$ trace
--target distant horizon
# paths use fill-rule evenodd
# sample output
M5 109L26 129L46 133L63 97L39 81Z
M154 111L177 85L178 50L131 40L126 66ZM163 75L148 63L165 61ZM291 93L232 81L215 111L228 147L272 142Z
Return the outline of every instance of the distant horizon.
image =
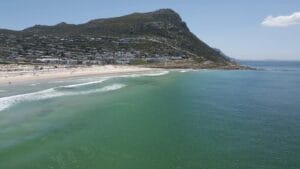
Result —
M251 61L266 62L274 62L272 61L277 62L300 62L300 58L299 60L287 60L273 59L263 59L259 60L259 59L254 60L248 59L236 59L238 61ZM232 58L234 59L236 58Z
M211 47L221 49L226 55L239 60L300 60L300 49L298 45L300 42L300 15L299 10L300 2L288 0L266 0L260 1L242 2L235 0L231 0L224 2L204 0L184 2L177 0L170 2L155 0L151 3L134 0L127 2L116 0L113 2L105 0L101 1L93 0L88 0L83 3L78 0L68 0L62 1L54 0L50 1L28 0L24 2L21 0L14 0L10 1L1 1L0 5L2 9L0 12L0 29L4 29L18 31L37 25L43 25L52 26L62 22L70 24L82 24L94 19L102 19L122 16L137 12L145 13L165 8L170 8L177 12L188 26L191 31L200 39Z

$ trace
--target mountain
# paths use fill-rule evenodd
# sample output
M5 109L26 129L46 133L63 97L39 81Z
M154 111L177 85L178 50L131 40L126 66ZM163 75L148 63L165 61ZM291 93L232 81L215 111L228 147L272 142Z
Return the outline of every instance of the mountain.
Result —
M154 67L206 67L239 67L227 57L219 50L212 48L199 39L190 31L186 24L176 12L170 9L161 9L153 12L143 13L135 13L119 17L103 19L95 19L83 24L70 24L63 22L53 26L37 25L20 31L4 30L0 30L0 61L7 63L53 63L76 64L142 64Z

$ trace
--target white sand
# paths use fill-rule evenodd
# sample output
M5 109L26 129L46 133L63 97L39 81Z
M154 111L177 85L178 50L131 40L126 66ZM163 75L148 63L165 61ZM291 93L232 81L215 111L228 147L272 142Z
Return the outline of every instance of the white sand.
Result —
M0 65L0 85L7 84L11 84L29 82L39 80L48 80L60 78L65 78L81 76L92 76L90 75L97 76L95 75L103 76L118 75L149 72L153 71L157 71L158 69L147 68L135 66L108 65L102 66L81 66L77 67L69 68L63 66L57 67L59 68L54 68L54 66L42 66L22 65ZM42 71L38 68L43 67Z

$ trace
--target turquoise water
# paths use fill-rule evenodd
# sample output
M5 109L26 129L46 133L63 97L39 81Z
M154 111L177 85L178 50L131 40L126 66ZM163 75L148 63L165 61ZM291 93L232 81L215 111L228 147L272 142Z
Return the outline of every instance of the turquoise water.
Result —
M178 71L153 75L103 79L99 77L46 82L39 84L29 84L22 86L7 86L1 88L0 101L0 168L7 169L66 169L82 169L93 168L116 169L223 169L233 168L242 169L300 169L300 62L246 62L244 64L264 68L257 71L228 71L206 70L182 72Z

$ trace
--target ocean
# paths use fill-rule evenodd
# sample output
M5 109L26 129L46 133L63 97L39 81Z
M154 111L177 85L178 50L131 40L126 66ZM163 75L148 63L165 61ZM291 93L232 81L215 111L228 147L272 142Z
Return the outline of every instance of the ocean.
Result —
M181 70L165 71L158 73L107 78L100 77L78 78L48 81L17 86L8 86L0 88L0 169L128 169L300 169L300 62L262 62L247 61L242 64L258 68L258 70L200 70L196 71L190 70L185 71Z

